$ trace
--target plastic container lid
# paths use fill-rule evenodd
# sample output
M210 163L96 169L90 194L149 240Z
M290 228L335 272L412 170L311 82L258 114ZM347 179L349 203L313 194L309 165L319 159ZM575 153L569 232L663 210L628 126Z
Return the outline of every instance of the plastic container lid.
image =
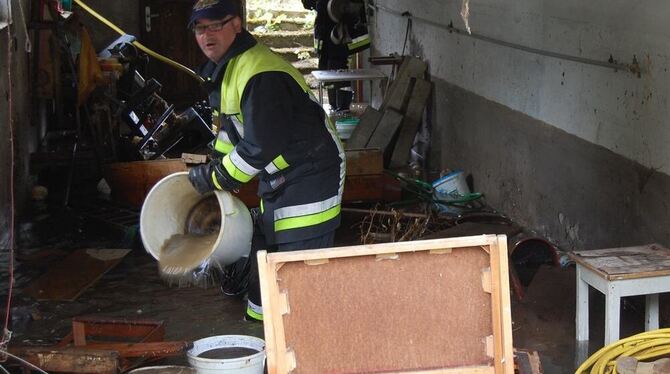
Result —
M360 119L355 117L349 117L347 118L343 118L336 121L336 125L339 126L357 126L360 121Z

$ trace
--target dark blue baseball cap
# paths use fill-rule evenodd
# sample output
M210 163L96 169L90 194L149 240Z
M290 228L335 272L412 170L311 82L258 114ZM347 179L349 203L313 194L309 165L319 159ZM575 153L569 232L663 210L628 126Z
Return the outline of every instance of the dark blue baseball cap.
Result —
M198 0L193 7L187 28L192 28L197 20L204 18L213 19L222 19L229 15L240 16L238 0Z

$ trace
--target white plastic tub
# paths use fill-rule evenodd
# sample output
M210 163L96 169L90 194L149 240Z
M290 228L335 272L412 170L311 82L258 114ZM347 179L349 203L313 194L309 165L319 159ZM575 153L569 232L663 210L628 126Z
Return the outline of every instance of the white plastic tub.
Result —
M240 335L222 335L201 339L193 342L193 347L187 353L187 358L190 365L195 369L198 374L228 373L229 374L263 374L265 362L265 343L262 339L250 336ZM198 355L210 350L227 347L247 348L259 351L258 353L237 358L223 359L213 359L198 357Z
M128 374L195 374L196 372L194 368L183 366L166 365L168 366L153 366L140 368L129 371Z

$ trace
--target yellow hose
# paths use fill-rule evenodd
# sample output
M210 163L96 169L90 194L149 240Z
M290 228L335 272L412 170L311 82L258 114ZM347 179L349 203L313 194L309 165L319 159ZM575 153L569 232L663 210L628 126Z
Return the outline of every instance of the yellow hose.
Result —
M591 356L576 370L575 374L582 374L586 373L595 374L601 374L616 373L616 359L621 356L628 356L633 357L640 361L654 358L670 354L670 328L656 330L642 333L618 341L608 345L599 350Z
M144 52L153 57L166 64L186 72L190 76L200 82L204 82L203 78L187 67L164 56L151 50L137 41L134 41L132 44ZM88 12L100 21L121 35L127 35L124 31L106 19L104 17L88 6L81 0L74 0L75 3Z

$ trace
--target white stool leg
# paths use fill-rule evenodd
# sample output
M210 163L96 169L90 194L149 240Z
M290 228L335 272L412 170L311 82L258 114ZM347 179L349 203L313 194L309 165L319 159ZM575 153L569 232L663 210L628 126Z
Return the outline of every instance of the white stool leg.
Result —
M619 292L615 285L610 283L608 286L605 303L605 307L606 311L605 316L605 338L604 344L607 345L618 340L619 340L620 312L620 297Z
M582 278L582 266L577 263L576 274L576 279L577 283L576 288L576 341L587 341L589 338L589 286Z
M646 295L645 314L645 331L655 330L659 328L659 294L652 294Z
M323 105L323 86L324 86L323 82L319 82L318 87L319 96L318 100L321 105Z

